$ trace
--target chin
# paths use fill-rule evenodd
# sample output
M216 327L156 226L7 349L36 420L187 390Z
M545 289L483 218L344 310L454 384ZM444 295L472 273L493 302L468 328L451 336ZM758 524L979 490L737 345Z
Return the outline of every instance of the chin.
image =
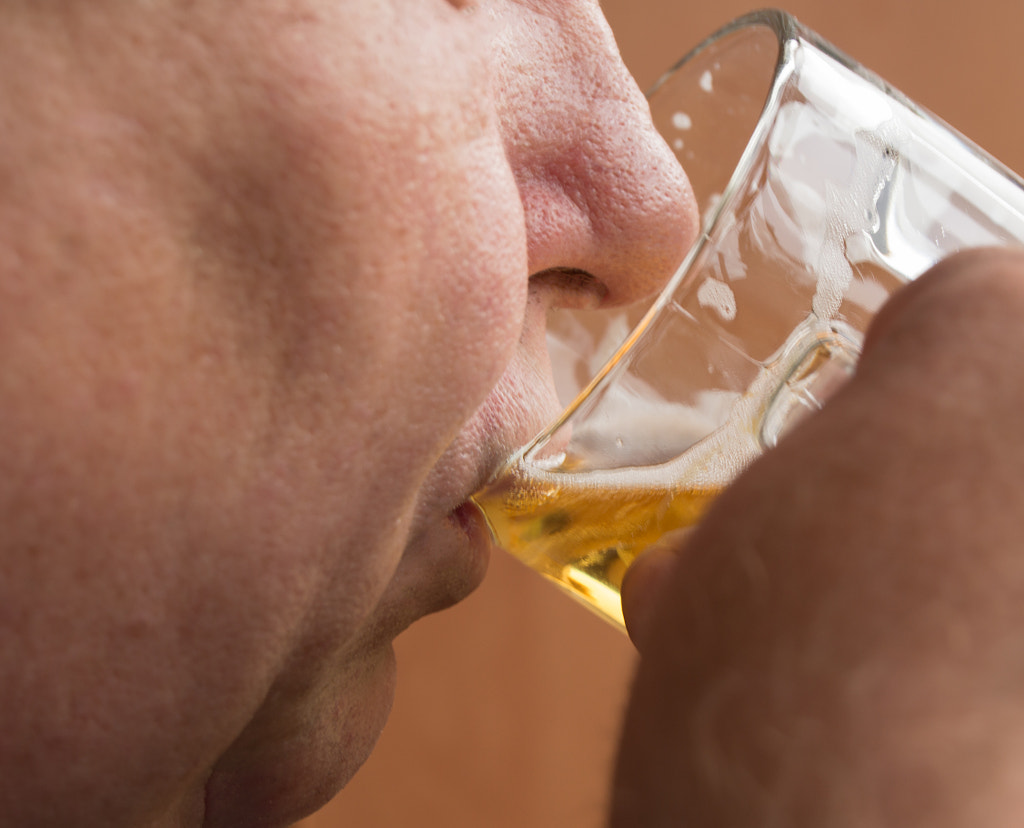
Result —
M257 717L247 729L255 734L248 741L244 735L217 764L207 784L204 828L273 828L289 826L324 806L346 785L370 755L388 718L394 696L396 669L393 649L390 645L377 647L352 661L340 688L320 688L312 702L290 722L269 721L265 730Z
M272 828L290 825L325 805L353 776L372 751L389 714L394 695L396 670L392 641L415 620L455 604L479 586L485 574L490 553L490 535L480 513L469 504L431 522L409 537L397 568L375 610L367 617L361 630L342 651L317 653L316 666L299 684L285 678L228 751L217 762L206 788L206 817L203 825L209 828ZM275 697L288 699L286 704L275 704Z

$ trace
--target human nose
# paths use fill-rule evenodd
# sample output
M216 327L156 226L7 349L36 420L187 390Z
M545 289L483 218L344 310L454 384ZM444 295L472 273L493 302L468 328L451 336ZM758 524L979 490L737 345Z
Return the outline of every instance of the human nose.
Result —
M620 58L613 37L596 3L553 3L544 13L528 12L516 21L521 37L505 37L497 76L499 109L507 155L516 179L525 214L530 274L569 274L599 297L602 305L624 304L654 293L672 275L695 237L700 223L695 201L685 173L653 125L647 103Z

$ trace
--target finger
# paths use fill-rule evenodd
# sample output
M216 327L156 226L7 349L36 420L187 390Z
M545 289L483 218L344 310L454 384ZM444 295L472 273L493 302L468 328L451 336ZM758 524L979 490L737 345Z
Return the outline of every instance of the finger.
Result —
M655 610L662 600L668 600L668 585L689 531L685 530L667 534L654 545L645 550L627 570L622 586L622 607L628 633L635 646L642 652L642 642L648 638Z

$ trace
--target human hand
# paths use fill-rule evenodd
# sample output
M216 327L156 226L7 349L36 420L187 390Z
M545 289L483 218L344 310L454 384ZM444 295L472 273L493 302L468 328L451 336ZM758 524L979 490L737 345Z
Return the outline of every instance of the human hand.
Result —
M643 557L624 585L623 604L629 630L642 654L621 744L611 826L687 825L691 826L1016 825L1021 804L1017 776L1024 747L1021 710L1024 652L1018 632L1024 622L1024 557L1020 553L1024 491L1024 382L1014 356L1024 348L1024 256L1006 250L963 254L940 265L894 298L873 325L857 374L820 414L808 420L754 465L725 493L684 546Z

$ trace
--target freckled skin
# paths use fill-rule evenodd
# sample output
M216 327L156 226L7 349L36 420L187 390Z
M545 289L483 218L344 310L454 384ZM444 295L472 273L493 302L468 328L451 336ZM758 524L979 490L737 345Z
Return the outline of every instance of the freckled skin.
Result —
M542 320L550 304L611 304L649 293L672 271L696 227L686 178L651 127L643 98L625 72L596 3L308 0L20 2L0 7L0 651L0 822L25 826L287 825L327 800L354 773L373 745L391 702L393 636L417 618L458 600L477 584L486 562L451 516L497 460L539 424L548 406Z

